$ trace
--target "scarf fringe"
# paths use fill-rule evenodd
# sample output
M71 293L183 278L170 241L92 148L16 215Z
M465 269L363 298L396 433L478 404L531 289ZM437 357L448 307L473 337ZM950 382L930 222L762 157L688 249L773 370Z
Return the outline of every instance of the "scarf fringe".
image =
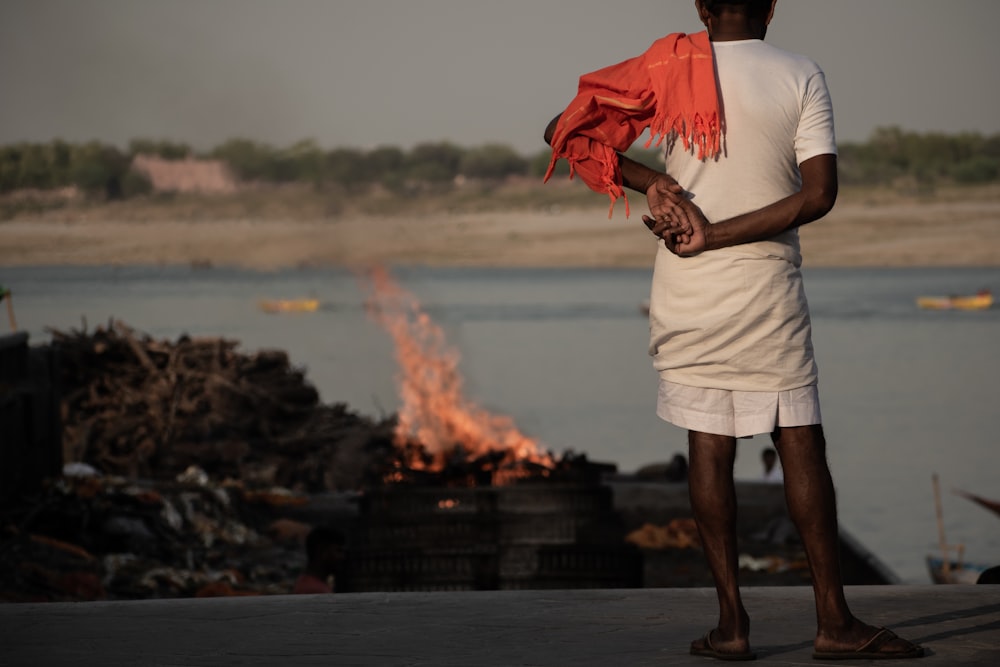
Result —
M623 186L618 151L626 152L644 128L652 134L644 146L660 147L667 138L680 138L685 150L696 151L699 161L719 156L721 141L721 125L711 61L711 47L706 32L691 36L675 33L659 40L641 56L581 77L580 92L561 117L551 142L552 155L542 182L547 182L553 174L558 159L568 159L570 180L578 176L594 191L610 197L609 219L612 215L617 198L625 198L626 217L630 216L630 205ZM649 70L661 67L680 68L665 78L650 79ZM649 94L658 98L657 107L649 106ZM695 53L700 60L695 64Z
M707 120L700 114L695 114L693 119L689 120L677 115L673 116L661 115L656 116L650 126L651 135L645 144L645 148L659 148L668 136L675 135L680 138L685 150L691 150L693 146L697 147L697 156L699 160L711 159L719 155L721 143L721 134L718 114L712 113Z
M621 183L620 165L615 151L611 151L611 159L592 155L584 159L597 160L601 163L601 182L605 188L603 193L607 194L610 200L608 218L612 218L616 202L620 198L625 200L625 215L627 219L630 215L630 204L625 190ZM565 158L569 164L569 180L576 179L577 173L576 164L584 160L568 154L557 155L553 154L543 179L543 183L547 182L552 175L558 159ZM585 179L581 179L595 192L602 192L602 191L590 184Z
M717 114L713 113L707 120L697 113L691 121L679 115L672 116L665 114L655 117L650 125L650 138L644 143L644 148L659 148L669 136L675 135L680 138L685 150L697 149L698 160L712 159L719 155L721 142L721 133ZM554 150L543 179L543 184L550 180L559 159L566 158L569 164L569 179L573 180L577 175L577 164L586 160L597 160L600 165L600 185L596 187L588 183L588 187L597 192L606 193L610 200L608 218L612 218L615 205L619 198L624 199L626 219L630 216L630 204L623 185L617 151L607 146L601 146L604 150L596 151L582 158L568 150L558 153Z

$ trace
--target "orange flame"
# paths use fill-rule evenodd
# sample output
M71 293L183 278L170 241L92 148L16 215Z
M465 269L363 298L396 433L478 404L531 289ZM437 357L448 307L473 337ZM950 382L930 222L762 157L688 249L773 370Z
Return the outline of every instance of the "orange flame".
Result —
M394 436L396 445L407 455L406 465L413 469L441 470L450 457L460 454L470 459L496 454L494 482L499 483L519 477L511 468L520 463L530 462L547 469L555 466L551 455L540 450L537 441L522 434L508 416L492 414L465 399L462 392L462 378L458 371L459 353L447 344L443 332L420 307L415 297L401 288L383 267L369 270L366 277L370 298L367 303L369 313L393 338L399 368L397 383L402 406L398 412L398 422Z

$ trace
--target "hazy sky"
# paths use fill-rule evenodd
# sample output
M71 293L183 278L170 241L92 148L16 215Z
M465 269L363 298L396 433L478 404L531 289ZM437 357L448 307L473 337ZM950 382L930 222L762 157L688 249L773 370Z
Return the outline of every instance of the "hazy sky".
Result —
M172 139L206 149L238 135L282 146L310 137L325 147L395 145L407 148L418 142L447 140L465 147L499 141L527 154L544 148L540 135L547 121L570 101L580 74L633 56L665 33L702 29L690 0L217 0L0 0L0 142L97 139L122 145L136 137ZM912 130L1000 132L1000 48L994 32L1000 21L1000 2L993 0L780 0L767 41L813 57L825 70L833 96L839 140L864 140L877 126L896 125Z

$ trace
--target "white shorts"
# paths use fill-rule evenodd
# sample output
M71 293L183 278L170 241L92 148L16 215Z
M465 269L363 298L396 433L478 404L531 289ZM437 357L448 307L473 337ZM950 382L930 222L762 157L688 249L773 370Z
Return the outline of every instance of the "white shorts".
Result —
M742 438L764 433L771 434L777 426L789 427L821 424L821 418L818 389L815 384L791 390L776 392L754 392L713 389L688 386L674 383L661 379L659 383L657 413L660 418L685 429L706 433Z

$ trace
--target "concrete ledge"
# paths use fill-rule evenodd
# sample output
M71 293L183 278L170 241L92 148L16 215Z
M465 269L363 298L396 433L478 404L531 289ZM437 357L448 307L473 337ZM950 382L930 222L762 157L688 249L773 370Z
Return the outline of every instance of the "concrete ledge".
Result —
M500 666L523 665L583 666L704 665L712 662L687 655L688 643L714 625L717 612L714 589L663 589L441 593L380 593L80 603L0 604L0 662L4 665L202 665L369 665ZM920 665L996 665L1000 659L1000 586L926 586L851 586L847 594L855 613L870 623L889 626L908 639L924 644L932 653ZM753 644L763 664L785 665L819 664L811 658L811 641L815 631L812 592L808 587L766 587L745 589L746 603L753 619Z

